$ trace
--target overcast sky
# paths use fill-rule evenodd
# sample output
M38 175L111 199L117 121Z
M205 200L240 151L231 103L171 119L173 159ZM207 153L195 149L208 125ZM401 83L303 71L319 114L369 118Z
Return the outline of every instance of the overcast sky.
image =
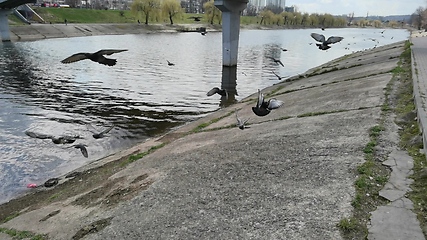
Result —
M400 15L409 15L415 12L418 7L426 7L427 3L426 0L286 0L286 6L296 5L299 12L316 13L327 13L337 15L348 14L354 12L355 17L366 16L368 12L370 16L379 15L377 16Z

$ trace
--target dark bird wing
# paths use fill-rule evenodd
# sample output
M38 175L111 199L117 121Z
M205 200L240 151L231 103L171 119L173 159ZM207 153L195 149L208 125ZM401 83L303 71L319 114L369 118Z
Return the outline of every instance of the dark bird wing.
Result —
M311 33L311 37L316 40L316 41L321 42L323 43L325 40L325 36L321 34L313 33Z
M113 126L111 126L107 128L98 134L105 134L112 130L114 128L114 124Z
M58 184L59 180L59 178L50 178L52 179L48 179L44 184L44 186L48 188L51 187L52 187Z
M115 53L123 52L124 51L129 51L126 49L119 50L115 49L102 49L104 50L100 50L97 52L93 54L102 55L111 55Z
M102 64L110 66L114 66L117 62L117 60L116 59L112 59L106 58L102 55L99 55L94 61L99 63Z
M219 92L221 90L217 87L212 88L211 90L207 92L207 96L211 96Z
M25 134L30 137L34 138L45 139L49 139L53 138L53 136L44 134L36 133L28 131L25 131Z
M328 38L326 42L326 44L331 44L339 42L344 39L343 37L333 36L332 36Z
M252 107L252 109L255 114L255 115L260 116L265 116L269 114L270 112L271 111L265 108L262 108Z
M283 67L284 67L284 64L280 61L282 60L277 60L278 63Z
M88 58L87 55L87 53L77 53L75 54L74 54L69 57L68 57L61 61L61 63L71 63L86 59Z
M86 147L86 145L82 144L76 144L78 145L74 145L74 147L80 149L81 152L84 157L88 158L88 153Z

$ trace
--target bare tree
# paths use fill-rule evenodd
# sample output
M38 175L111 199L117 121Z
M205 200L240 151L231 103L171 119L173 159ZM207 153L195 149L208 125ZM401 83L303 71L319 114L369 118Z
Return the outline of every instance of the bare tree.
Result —
M349 14L348 13L347 21L347 25L349 25L349 27L352 23L354 18L354 12L353 12Z
M175 0L164 0L161 4L161 6L162 12L168 16L170 21L170 24L173 25L173 18L179 14L183 12L183 10L179 2Z
M420 8L419 6L413 14L412 13L411 20L412 24L416 26L419 31L422 28L424 20L423 18L425 9L424 8L420 6Z
M134 1L131 6L131 10L134 14L138 15L141 13L144 15L145 19L145 24L148 24L148 21L150 17L150 15L157 13L160 8L160 1L158 0L134 0Z
M205 13L207 16L208 20L210 24L213 24L215 18L218 19L219 23L221 21L222 13L214 4L214 0L210 0L210 1L205 3L203 6L204 10L205 8Z

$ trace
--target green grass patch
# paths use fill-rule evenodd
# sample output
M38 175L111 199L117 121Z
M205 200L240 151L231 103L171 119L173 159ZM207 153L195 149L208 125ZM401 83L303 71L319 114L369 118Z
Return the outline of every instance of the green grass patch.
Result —
M394 68L391 72L395 74L397 74L401 73L405 71L401 66L398 66Z
M407 151L414 161L413 175L410 177L414 180L411 186L412 191L408 193L408 197L414 203L414 212L416 213L425 237L427 237L427 170L426 172L427 162L426 157L424 153L422 153L423 145L421 141L417 142L412 140L423 135L420 133L418 122L414 119L406 117L406 120L397 122L400 128L400 148L401 148ZM405 116L412 116L416 106L413 99L413 85L412 74L417 74L417 72L413 73L411 71L411 51L410 46L412 45L408 40L405 44L405 50L402 55L401 63L405 71L400 72L401 82L401 86L399 87L397 107L395 109L396 118L405 118Z
M165 146L166 144L167 143L163 143L152 147L148 150L144 152L139 153L134 155L129 156L128 160L123 162L121 165L122 166L124 166L138 160L155 151Z
M11 215L5 218L2 222L3 223L5 223L11 220L20 215L20 213L18 212L16 212Z
M132 14L129 10L124 11L120 10L100 10L90 9L68 8L49 8L39 7L33 9L48 23L64 23L64 20L67 19L68 23L136 23L137 20Z
M358 228L358 223L356 219L352 217L350 218L345 218L341 220L340 221L337 225L342 231L346 232L350 232Z
M384 122L392 111L397 115L406 113L412 109L409 102L412 102L412 87L405 81L412 82L410 72L411 68L410 63L411 58L407 59L408 44L405 44L405 48L401 55L397 67L393 69L393 75L392 79L387 85L385 89L385 101L381 108L381 117L380 122L369 130L369 135L370 139L363 149L365 162L357 167L356 172L358 176L354 184L356 192L354 198L351 203L353 207L353 217L346 219L342 219L337 225L340 229L344 239L367 239L368 231L367 226L370 219L370 212L374 211L378 206L385 205L388 201L379 196L379 192L387 182L390 174L390 169L382 165L382 163L375 158L382 157L377 154L376 149L380 136L385 129ZM391 99L393 86L397 86L400 92L393 94L394 100ZM412 130L408 132L414 133L417 124L409 124ZM427 196L427 190L424 189L424 193L417 196ZM425 197L425 203L427 203L427 197ZM396 105L396 98L398 103Z
M234 114L234 112L230 112L220 117L213 119L208 122L203 123L198 125L198 126L191 130L191 133L195 133L199 132L204 131L206 127L210 126L212 124L217 122L226 117L231 116L229 115ZM219 128L217 129L222 129L223 127ZM223 128L227 128L229 127L225 127Z
M349 110L335 110L333 111L327 111L315 112L311 112L298 115L297 116L298 118L307 117L323 115L328 114L337 113L347 111Z
M27 231L19 231L14 229L6 228L0 228L0 232L7 234L13 238L14 239L20 239L39 240L43 240L47 239L47 237L43 235L37 234Z
M49 198L50 201L53 201L61 196L61 192L57 192L57 193L51 195Z

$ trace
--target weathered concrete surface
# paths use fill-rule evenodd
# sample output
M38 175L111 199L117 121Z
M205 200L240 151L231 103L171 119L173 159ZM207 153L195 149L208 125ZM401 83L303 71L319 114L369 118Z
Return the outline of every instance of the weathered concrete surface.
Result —
M412 174L413 160L405 151L395 150L389 155L389 159L383 163L383 164L391 167L392 171L389 180L379 194L390 201L390 204L378 207L372 214L371 221L371 225L369 231L368 239L373 240L407 239L425 239L415 213L412 212L413 204L414 203L404 196L410 191L411 191L410 186L413 180L408 178Z
M369 227L368 239L373 240L406 239L425 239L423 233L416 215L413 211L413 202L405 197L411 190L410 186L413 180L409 178L413 173L413 159L404 151L394 148L387 159L383 164L390 167L392 171L388 182L378 194L391 202L385 206L381 206L371 213L371 224ZM411 41L415 44L412 48L412 71L414 87L414 97L417 108L417 117L420 123L421 132L423 133L423 137L424 147L426 137L425 130L427 119L426 120L425 95L426 91L425 87L427 82L424 77L426 76L427 56L427 33L423 32L414 32L411 36ZM394 137L389 138L397 145L399 139Z
M65 200L24 209L19 216L0 226L46 234L53 239L70 239L78 233L85 239L342 239L336 224L343 218L350 217L352 210L351 204L354 194L355 168L364 161L363 149L369 140L369 129L378 124L381 117L381 107L385 99L385 88L391 77L390 71L397 65L398 57L403 50L403 42L378 48L367 53L357 53L329 63L307 72L304 77L281 83L263 90L267 97L274 90L274 97L285 102L284 106L263 117L253 115L251 108L255 103L255 94L235 105L220 110L206 117L184 126L160 138L151 140L128 151L144 151L153 146L166 142L165 146L126 167L89 191L79 192ZM234 109L240 109L239 116L244 119L250 118L250 128L241 131L235 126ZM195 127L212 120L217 121L207 127L210 131L189 134ZM85 167L99 166L116 158L112 156ZM109 205L112 196L121 198L119 205ZM129 194L129 189L133 189L134 194ZM392 150L383 152L388 155Z

